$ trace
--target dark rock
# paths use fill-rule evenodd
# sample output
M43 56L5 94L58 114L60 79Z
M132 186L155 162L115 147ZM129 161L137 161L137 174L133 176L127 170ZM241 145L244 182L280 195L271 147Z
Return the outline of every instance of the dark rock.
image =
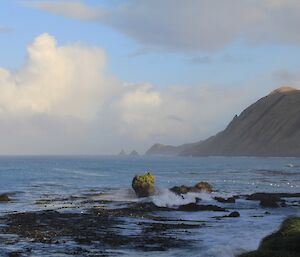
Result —
M219 202L222 203L235 203L235 198L234 197L230 197L226 199L222 197L215 197L214 199Z
M232 212L226 217L231 217L235 218L236 217L240 217L240 213L236 211Z
M221 211L223 212L227 210L225 209L215 205L199 205L195 203L190 203L188 204L179 206L177 209L179 211Z
M170 189L170 191L171 191L179 195L181 194L185 194L189 192L190 192L190 187L189 187L182 185L180 186L175 186Z
M21 243L24 238L33 242L47 244L64 244L67 238L77 243L73 248L62 248L66 255L95 256L110 256L106 250L113 249L124 249L148 251L165 251L172 248L183 248L191 246L191 240L186 240L184 235L189 232L188 230L203 226L203 223L195 223L180 221L181 223L161 217L165 221L162 223L152 220L152 217L159 220L160 216L156 213L155 216L147 215L154 210L163 210L150 203L131 205L130 207L121 209L115 209L97 208L88 210L84 213L75 213L52 211L45 211L18 213L6 215L0 219L0 233L9 235L14 234L18 235ZM139 227L130 233L122 233L132 224ZM85 251L89 251L86 245L92 245L93 252L83 252L78 245L84 245ZM142 218L145 221L137 223L136 217ZM175 232L176 236L172 236Z
M267 208L275 208L279 207L279 206L278 202L282 202L283 201L279 196L275 194L265 193L255 193L246 197L247 200L251 200L260 201L260 206Z
M10 197L6 194L0 194L0 202L7 202L11 201Z
M196 203L198 203L202 201L202 199L198 197L195 198Z
M282 201L281 200L280 196L276 195L277 194L267 193L255 193L250 195L245 199L250 200L255 200L259 201L267 199L271 199L275 201L276 202Z
M285 201L282 201L280 205L282 207L286 207L287 205Z
M278 208L279 206L279 205L276 201L276 199L272 198L267 198L265 199L261 199L260 202L260 206L266 208Z
M137 175L133 178L132 183L132 187L138 197L147 197L153 195L154 191L154 189L155 177L149 172L144 175Z

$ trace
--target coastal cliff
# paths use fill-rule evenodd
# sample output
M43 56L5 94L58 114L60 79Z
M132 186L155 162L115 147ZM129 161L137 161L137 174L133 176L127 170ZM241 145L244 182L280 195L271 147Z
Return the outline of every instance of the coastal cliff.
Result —
M289 87L282 87L275 90L268 95L262 98L247 108L238 116L236 115L226 128L219 133L205 140L196 143L183 145L178 147L155 145L150 148L145 154L154 153L190 156L300 156L300 90Z

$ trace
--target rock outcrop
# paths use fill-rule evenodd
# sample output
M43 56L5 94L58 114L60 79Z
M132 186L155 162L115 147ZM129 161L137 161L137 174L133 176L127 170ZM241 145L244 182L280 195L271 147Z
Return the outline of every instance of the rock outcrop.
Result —
M257 251L252 252L240 255L239 257L300 257L300 217L295 217L293 218L289 218L285 220L282 224L280 229L276 232L264 238L261 243Z
M8 194L0 194L0 202L7 202L11 201L10 196L9 198Z
M191 187L190 187L183 185L179 186L175 186L171 188L170 187L170 192L171 191L179 195L184 194L191 192L199 192L204 191L210 193L214 190L213 189L212 187L209 183L205 182L202 182L202 181L198 183Z

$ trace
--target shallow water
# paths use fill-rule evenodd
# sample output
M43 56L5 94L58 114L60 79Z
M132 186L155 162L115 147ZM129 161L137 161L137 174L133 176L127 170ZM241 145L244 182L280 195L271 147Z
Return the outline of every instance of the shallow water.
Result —
M232 257L241 252L257 248L259 242L264 236L277 229L283 219L290 215L300 215L299 199L294 199L297 204L285 208L271 209L260 208L258 202L239 199L233 204L220 204L213 200L214 196L228 197L234 195L248 194L256 192L285 192L296 193L300 192L300 158L256 158L242 157L236 158L214 157L202 158L174 157L138 157L134 158L124 157L0 157L0 193L12 193L12 202L0 204L0 211L1 215L14 212L55 209L78 212L84 211L89 205L83 205L81 200L89 197L95 200L112 200L116 205L121 202L125 205L130 202L138 201L130 189L132 177L136 174L152 171L156 178L157 191L155 196L144 200L153 202L158 206L172 207L187 203L194 202L196 197L200 197L205 204L217 204L225 207L231 211L237 210L241 213L241 218L215 220L214 216L222 216L224 213L208 212L169 212L162 214L171 218L190 220L192 222L203 222L205 226L179 235L195 242L188 250L190 256ZM68 242L62 246L53 247L46 244L33 244L25 241L17 244L4 244L0 242L0 254L31 244L34 254L27 256L66 256L58 249L69 247ZM184 199L166 190L175 185L193 185L200 181L206 181L212 184L216 191L212 194L188 194ZM108 255L137 256L185 256L187 249L170 249L165 251L147 252L128 249L106 249ZM123 232L130 232L131 223ZM271 213L266 215L266 211Z

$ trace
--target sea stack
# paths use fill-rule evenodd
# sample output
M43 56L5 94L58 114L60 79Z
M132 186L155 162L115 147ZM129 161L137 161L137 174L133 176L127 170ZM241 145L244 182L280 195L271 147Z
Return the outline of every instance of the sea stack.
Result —
M126 156L127 155L125 151L122 149L118 155L119 156Z
M128 155L134 157L135 156L139 156L138 152L135 150L134 150Z
M146 197L150 196L154 193L154 189L155 177L149 172L148 172L144 175L137 175L133 178L132 183L132 187L138 197Z

